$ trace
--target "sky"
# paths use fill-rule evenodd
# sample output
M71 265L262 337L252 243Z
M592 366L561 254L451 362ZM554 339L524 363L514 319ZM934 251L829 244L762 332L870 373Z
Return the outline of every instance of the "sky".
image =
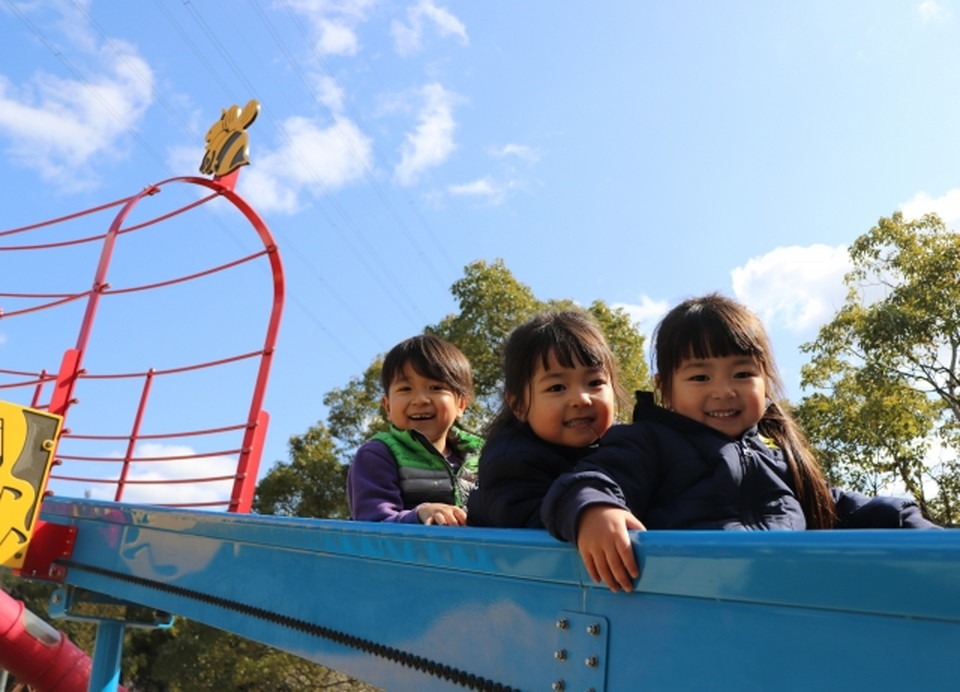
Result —
M540 299L600 300L628 311L646 335L669 307L687 297L715 290L736 297L763 316L791 399L799 397L800 344L810 341L844 301L847 246L884 216L937 212L953 229L960 213L960 68L960 2L903 0L670 2L278 0L179 2L170 0L0 0L0 232L129 197L155 182L199 174L206 133L225 109L258 100L261 113L247 129L251 164L242 169L236 190L266 223L283 262L285 306L264 406L272 416L259 476L288 457L288 440L325 417L323 395L361 373L377 355L458 310L450 289L471 262L499 260ZM172 368L257 348L273 286L263 261L247 263L237 276L116 299L125 309L99 314L88 351L90 368ZM227 204L119 240L108 279L115 286L149 285L261 249L256 232ZM61 353L76 343L83 305L0 320L0 369L56 371ZM98 262L98 245L0 254L0 294L88 290ZM248 395L249 373L164 391L145 429L216 420ZM118 393L94 396L71 409L69 428L101 431L128 428L136 400ZM0 248L105 232L117 208L42 233L0 236ZM10 314L31 302L0 295L0 307ZM194 185L155 198L197 199ZM155 442L140 453L172 454ZM18 401L20 390L0 390L0 398Z

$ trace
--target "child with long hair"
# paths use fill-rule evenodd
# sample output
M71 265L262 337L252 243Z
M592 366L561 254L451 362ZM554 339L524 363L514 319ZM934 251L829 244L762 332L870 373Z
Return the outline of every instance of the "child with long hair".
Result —
M382 403L390 423L389 431L379 433L359 447L348 471L348 499L352 518L357 520L461 526L466 524L466 498L476 479L476 469L482 439L459 428L457 423L473 396L472 369L466 356L452 343L432 335L419 335L397 344L386 355L381 371L383 391Z
M799 426L782 402L785 397L766 332L758 316L736 301L715 293L681 302L662 319L655 333L656 385L663 405L655 403L652 393L638 393L633 424L614 427L603 439L599 449L554 483L543 503L543 522L555 537L576 543L590 577L616 590L630 590L638 572L627 530L662 529L787 530L846 528L934 528L911 498L871 497L830 488Z
M576 310L550 311L540 313L512 331L503 348L503 398L500 410L486 430L486 441L479 464L479 480L468 501L468 521L471 525L521 528L543 528L540 516L540 504L551 483L563 472L572 470L577 460L594 447L599 439L614 423L617 403L623 399L618 382L615 358L599 327L587 312Z

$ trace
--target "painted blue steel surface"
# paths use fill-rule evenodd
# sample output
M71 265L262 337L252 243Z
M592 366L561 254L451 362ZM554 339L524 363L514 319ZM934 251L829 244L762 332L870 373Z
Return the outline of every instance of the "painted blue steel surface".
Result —
M50 498L43 503L43 520L79 527L67 583L181 615L275 646L391 690L452 689L452 683L309 632L311 626L328 628L523 690L544 690L562 679L566 689L741 689L745 690L956 689L955 655L960 648L960 531L844 531L788 533L654 532L634 534L634 546L643 571L633 594L613 593L588 581L575 550L540 531L405 526L186 511ZM602 638L584 633L594 619L606 629ZM260 610L288 618L285 624L258 617ZM97 572L101 569L127 576L126 580ZM557 628L566 615L573 629ZM577 655L558 656L560 648Z

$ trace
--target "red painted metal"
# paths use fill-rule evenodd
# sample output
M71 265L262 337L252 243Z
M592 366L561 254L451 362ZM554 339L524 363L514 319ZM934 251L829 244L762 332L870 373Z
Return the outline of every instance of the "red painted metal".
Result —
M170 484L171 488L187 483L215 483L233 480L230 496L217 501L182 502L172 489L170 500L156 503L181 507L219 507L232 512L250 512L269 418L262 408L280 322L284 296L282 264L273 237L260 215L234 190L240 169L219 178L176 177L148 186L135 195L58 219L0 232L0 238L69 221L120 206L106 233L44 243L0 247L0 251L23 251L55 248L100 241L102 246L91 286L87 291L68 293L0 293L0 298L41 299L42 303L0 314L4 319L59 306L85 297L86 303L74 346L65 350L56 378L47 369L39 368L33 373L0 370L0 376L14 375L20 379L12 385L0 382L0 391L18 387L33 387L29 405L47 409L64 417L62 440L116 440L126 443L122 457L72 454L61 445L54 463L66 465L90 461L119 465L114 480L71 473L62 465L51 474L51 480L95 484L115 484L113 499L123 502L125 490L133 486ZM138 372L107 373L86 371L85 360L102 302L114 295L149 291L219 273L261 258L269 262L273 292L262 348L205 362L164 369L148 368ZM129 233L153 226L221 197L233 205L258 234L263 250L203 270L157 282L129 287L112 287L108 280L114 255L124 251L120 239ZM166 433L142 434L143 420L150 406L151 393L158 379L250 359L256 371L245 421ZM127 378L144 380L128 434L89 434L71 429L70 412L87 381ZM166 473L163 481L130 478L131 465L218 457L228 460L235 455L235 471L230 475L215 473L177 479ZM234 444L221 445L221 450L178 455L137 455L137 444L148 440L169 442L184 436L195 438L232 433L243 436ZM136 224L124 225L138 204L174 184L206 188L210 193ZM44 405L45 391L49 391L49 402Z
M91 660L84 651L71 641L61 632L44 623L41 619L26 609L23 603L0 590L0 641L2 652L3 665L12 673L19 683L44 692L76 692L89 689L92 666Z

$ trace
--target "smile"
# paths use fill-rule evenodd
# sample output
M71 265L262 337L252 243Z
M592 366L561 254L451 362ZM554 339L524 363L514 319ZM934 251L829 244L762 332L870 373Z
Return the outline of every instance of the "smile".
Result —
M588 427L592 425L593 419L591 418L578 418L567 421L565 421L563 425L566 427Z

